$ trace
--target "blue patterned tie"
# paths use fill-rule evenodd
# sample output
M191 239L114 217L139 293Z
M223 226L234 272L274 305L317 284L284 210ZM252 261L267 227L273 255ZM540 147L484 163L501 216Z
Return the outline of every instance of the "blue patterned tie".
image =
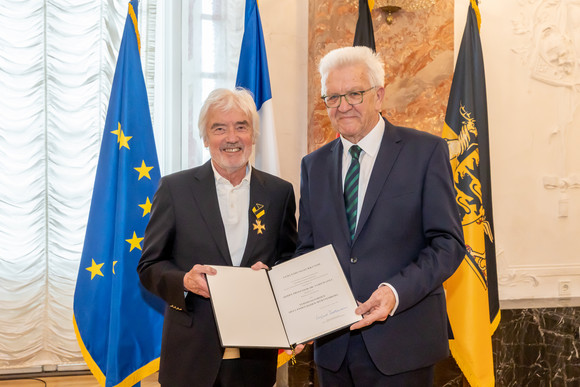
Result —
M358 201L358 192L360 168L359 157L362 149L357 145L353 145L349 150L352 157L351 163L348 170L345 178L344 193L345 206L348 224L351 237L351 240L354 239L356 229L356 225Z

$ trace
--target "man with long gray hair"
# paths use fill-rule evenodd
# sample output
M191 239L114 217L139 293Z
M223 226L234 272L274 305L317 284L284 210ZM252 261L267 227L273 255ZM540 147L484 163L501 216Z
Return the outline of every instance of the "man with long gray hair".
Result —
M249 161L259 124L256 107L250 93L243 89L217 89L210 93L201 110L199 121L200 135L212 158L202 166L162 177L152 205L151 217L145 233L143 252L138 267L141 282L149 290L167 302L163 332L159 379L162 386L246 387L251 386L271 387L276 381L277 350L263 349L221 348L205 276L217 273L210 265L227 265L251 267L255 269L270 267L277 261L291 257L294 252L296 239L295 199L292 185L286 181L253 168Z

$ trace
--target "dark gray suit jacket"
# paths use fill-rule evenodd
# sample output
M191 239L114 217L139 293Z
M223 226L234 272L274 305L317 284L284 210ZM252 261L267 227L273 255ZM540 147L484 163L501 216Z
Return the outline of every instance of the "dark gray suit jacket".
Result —
M462 230L457 208L447 145L443 139L420 131L394 126L385 119L385 131L372 172L362 207L354 241L350 241L344 206L341 171L343 146L339 138L303 158L301 169L301 187L298 255L329 244L333 245L356 299L365 302L383 281L389 283L398 291L400 303L394 315L363 330L362 335L370 357L381 372L388 375L404 372L433 364L448 355L446 304L442 283L456 270L465 253ZM319 366L336 371L345 357L349 336L348 329L315 341L315 360Z
M183 386L212 386L219 369L224 349L221 347L210 300L191 293L184 297L183 277L195 264L232 265L223 224L220 213L211 161L201 166L163 177L154 198L150 220L146 230L142 255L138 268L141 282L148 290L165 300L168 305L165 312L159 380L161 384L174 387ZM271 267L278 260L291 257L295 249L296 239L295 197L291 183L252 168L250 187L249 226L247 243L241 265L248 267L259 261ZM241 350L241 357L255 359L263 362L263 371L255 375L247 375L261 385L260 381L272 385L275 380L277 350ZM257 219L251 208L262 203L265 214L259 218L266 229L259 235L252 225Z

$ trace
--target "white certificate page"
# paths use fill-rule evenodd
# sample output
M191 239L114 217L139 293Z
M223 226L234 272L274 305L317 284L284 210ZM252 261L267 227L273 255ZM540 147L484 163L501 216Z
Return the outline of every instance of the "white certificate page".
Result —
M266 270L255 271L249 268L225 266L213 266L217 271L216 275L206 277L222 344L225 347L256 347L289 348L289 343L287 339L271 288Z
M270 280L285 328L288 339L291 344L303 343L350 325L360 320L361 316L355 314L356 302L332 246L328 245L274 267L269 273Z

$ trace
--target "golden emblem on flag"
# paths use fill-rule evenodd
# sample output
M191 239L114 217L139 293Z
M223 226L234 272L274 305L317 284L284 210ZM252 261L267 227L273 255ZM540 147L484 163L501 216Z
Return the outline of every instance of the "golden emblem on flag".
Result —
M454 173L454 182L457 194L456 199L459 209L466 242L468 262L471 268L480 280L483 286L487 289L487 273L485 247L485 235L493 242L493 237L490 225L486 218L482 194L482 189L479 177L479 151L476 122L471 113L466 110L465 106L461 105L459 110L463 119L459 136L452 138L445 138L449 147L450 159ZM453 136L456 132L450 131Z

